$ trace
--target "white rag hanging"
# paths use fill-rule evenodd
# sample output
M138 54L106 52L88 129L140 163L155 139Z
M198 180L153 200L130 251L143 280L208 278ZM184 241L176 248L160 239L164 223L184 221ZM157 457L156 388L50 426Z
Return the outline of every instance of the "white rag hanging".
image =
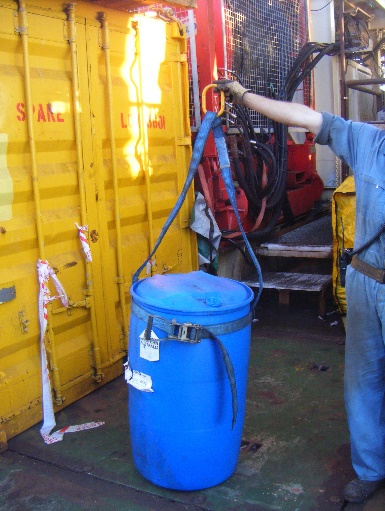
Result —
M48 321L48 316L47 307L48 303L56 299L60 299L64 307L68 307L68 298L63 286L60 282L52 268L49 266L48 261L38 259L37 265L39 285L39 296L38 301L40 329L41 368L42 374L43 427L39 430L46 444L55 443L63 439L64 433L77 431L94 428L104 424L104 422L92 422L80 425L65 427L51 434L51 432L56 425L54 413L51 387L47 356L45 346L44 339ZM57 295L51 296L50 291L47 284L50 278L53 280Z

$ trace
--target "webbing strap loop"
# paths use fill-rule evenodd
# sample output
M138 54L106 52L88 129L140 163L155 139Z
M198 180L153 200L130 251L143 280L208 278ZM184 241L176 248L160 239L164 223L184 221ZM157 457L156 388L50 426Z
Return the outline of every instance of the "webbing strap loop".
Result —
M236 199L235 189L231 174L230 165L221 118L217 117L217 113L208 111L205 115L197 135L194 145L193 152L186 180L181 193L174 207L164 225L152 251L148 258L138 269L132 277L132 283L137 282L141 272L145 267L148 261L152 259L162 240L179 211L183 203L200 163L209 133L213 129L214 138L218 153L220 167L222 175L230 201L238 222L238 226L251 259L257 271L259 285L257 294L252 304L254 310L263 289L262 272L259 263L245 234L239 214Z
M214 118L212 124L212 128L215 142L218 153L220 167L223 180L233 209L235 214L242 237L251 259L257 271L257 273L259 284L258 292L252 304L252 308L255 308L261 294L263 288L262 273L259 263L243 229L242 222L240 218L236 200L236 196L234 184L231 173L230 164L225 137L222 127L220 118Z

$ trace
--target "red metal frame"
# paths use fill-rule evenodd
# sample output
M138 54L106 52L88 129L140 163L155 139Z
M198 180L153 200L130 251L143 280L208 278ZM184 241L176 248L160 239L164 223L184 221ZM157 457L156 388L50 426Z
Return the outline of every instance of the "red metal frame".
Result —
M224 26L221 0L198 0L195 12L197 30L196 35L196 46L198 73L198 84L201 97L204 88L218 78L218 69L224 68L224 43L229 34L224 33ZM323 184L315 169L315 150L312 140L307 140L305 144L298 144L294 146L288 146L289 160L287 187L288 198L294 216L301 216L312 209L315 201L319 199L323 190ZM206 198L214 209L215 218L221 230L232 230L237 229L234 213L228 203L228 197L218 167L218 157L213 137L211 133L205 147L200 173L196 180L196 188L211 196ZM264 224L263 220L248 218L248 204L243 190L239 189L237 193L237 199L238 205L245 230L253 230ZM206 110L219 111L219 94L213 94L212 89L207 93L206 102ZM302 0L305 6L306 2Z

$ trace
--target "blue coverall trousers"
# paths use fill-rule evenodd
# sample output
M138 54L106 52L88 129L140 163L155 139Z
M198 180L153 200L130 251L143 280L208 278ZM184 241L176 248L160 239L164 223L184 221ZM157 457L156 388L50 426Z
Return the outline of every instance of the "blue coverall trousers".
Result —
M385 478L385 347L384 343L385 335L385 284L380 284L349 266L346 274L347 328L345 359L345 401L351 437L351 445L352 463L359 479L372 481Z
M359 479L373 481L385 478L385 408L384 404L385 384L385 284L381 284L348 266L346 276L347 321L345 379L345 400L351 439L352 463ZM385 131L367 123L348 121L328 113L323 113L322 126L315 139L316 143L329 146L332 151L353 170L356 192L355 238L354 249L361 247L376 234L385 221ZM362 250L357 256L364 262L379 269L385 268L385 237L383 232L368 248Z

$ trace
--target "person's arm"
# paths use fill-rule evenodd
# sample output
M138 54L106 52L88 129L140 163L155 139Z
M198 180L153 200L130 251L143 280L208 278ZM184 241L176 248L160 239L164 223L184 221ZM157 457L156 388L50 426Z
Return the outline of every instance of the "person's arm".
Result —
M241 86L238 81L228 80L216 80L217 89L222 90L228 95L230 95L233 102L244 106L260 113L273 120L289 126L293 126L302 127L315 134L319 132L322 122L322 114L304 105L296 103L280 101L268 98L255 94Z
M243 105L246 107L256 111L277 122L290 126L302 127L315 134L316 135L320 130L322 122L322 114L302 104L289 102L279 101L254 94L255 93L246 92L243 97Z

